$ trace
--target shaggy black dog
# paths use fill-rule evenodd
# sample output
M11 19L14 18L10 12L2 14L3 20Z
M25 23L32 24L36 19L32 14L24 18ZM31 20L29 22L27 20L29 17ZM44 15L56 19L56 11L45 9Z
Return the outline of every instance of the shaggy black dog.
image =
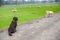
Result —
M13 19L11 23L9 29L8 27L8 32L9 36L12 36L12 33L15 33L16 31L17 22L18 18L17 17L13 17Z

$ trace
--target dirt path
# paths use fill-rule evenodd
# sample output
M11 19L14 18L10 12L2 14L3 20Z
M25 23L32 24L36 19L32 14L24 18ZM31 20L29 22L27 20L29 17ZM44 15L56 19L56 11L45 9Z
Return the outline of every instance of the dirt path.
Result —
M10 37L9 35L8 37L8 33L7 30L4 31L0 33L0 40L60 40L60 13L55 14L53 17L45 18L39 19L41 18L34 20L31 21L18 26L17 28L17 32L14 34L12 34L14 35Z

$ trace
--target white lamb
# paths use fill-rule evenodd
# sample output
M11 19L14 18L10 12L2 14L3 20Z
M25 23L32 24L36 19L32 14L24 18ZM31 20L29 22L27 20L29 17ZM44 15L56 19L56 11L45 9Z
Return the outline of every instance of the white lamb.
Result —
M17 12L16 8L14 8L13 7L12 12Z
M46 17L50 17L53 16L54 12L52 11L47 10L46 13Z

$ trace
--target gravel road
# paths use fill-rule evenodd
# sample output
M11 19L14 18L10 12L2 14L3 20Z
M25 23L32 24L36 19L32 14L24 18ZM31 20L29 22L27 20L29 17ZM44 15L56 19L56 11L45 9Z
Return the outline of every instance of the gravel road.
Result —
M17 26L17 32L12 35L14 36L9 36L7 30L7 29L2 32L0 32L0 40L60 40L60 13L57 13L55 14L51 17L38 18L38 19L27 22Z

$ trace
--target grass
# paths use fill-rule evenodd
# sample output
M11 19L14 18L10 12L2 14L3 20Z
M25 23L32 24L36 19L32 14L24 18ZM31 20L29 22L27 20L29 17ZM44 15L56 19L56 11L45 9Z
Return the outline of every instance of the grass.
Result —
M25 4L27 5L23 4L25 5L5 5L1 7L0 8L0 29L7 27L8 27L11 21L14 16L17 16L19 20L18 21L19 25L20 24L27 21L38 18L39 17L46 15L45 14L46 9L47 10L51 10L55 12L60 11L60 5L56 4ZM11 9L15 7L17 10L17 11L18 12L14 13L10 10L13 10Z

